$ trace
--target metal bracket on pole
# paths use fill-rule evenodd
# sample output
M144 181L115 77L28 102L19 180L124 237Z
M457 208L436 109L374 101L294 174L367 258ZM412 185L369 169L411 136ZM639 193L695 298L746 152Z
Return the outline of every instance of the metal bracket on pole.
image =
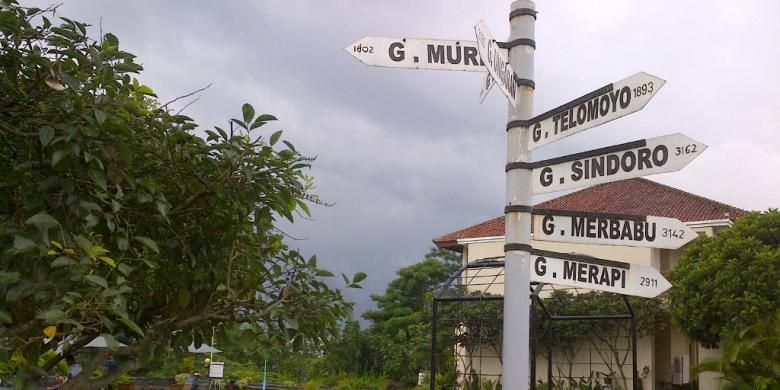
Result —
M518 9L514 9L510 12L509 21L510 19L510 23L513 18L520 16L528 15L533 17L535 20L537 16L537 11L533 8L516 8Z

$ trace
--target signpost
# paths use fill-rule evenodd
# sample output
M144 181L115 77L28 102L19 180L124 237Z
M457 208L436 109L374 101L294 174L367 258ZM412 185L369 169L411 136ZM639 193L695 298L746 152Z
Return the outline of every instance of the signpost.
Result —
M535 281L653 298L672 286L655 268L579 255L537 250L531 247L531 222L533 218L535 240L601 245L616 245L676 249L695 239L696 233L676 219L651 216L575 212L556 210L532 210L532 195L594 185L681 169L706 149L705 145L679 133L612 146L537 162L531 161L533 149L632 113L641 110L665 84L664 79L642 72L596 90L536 117L532 117L536 10L532 0L516 0L511 4L509 40L500 49L483 20L474 26L476 41L467 41L379 37L365 37L344 48L348 53L367 65L400 68L487 72L483 81L480 96L481 102L495 83L509 99L507 131L505 268L504 299L503 366L513 368L502 373L502 388L513 390L527 389L529 374L529 282ZM635 387L638 373L633 371Z
M530 130L527 134L529 147L533 149L641 110L661 88L665 84L665 80L644 72L639 72L629 77L591 92L579 98L531 119Z
M552 210L534 209L534 219L533 238L537 241L548 241L598 245L608 245L655 248L672 249L677 249L698 237L697 233L692 230L682 222L673 218L616 214Z
M376 37L369 36L361 39L345 47L345 51L367 65L398 68L485 72L485 66L480 60L477 47L477 43L473 41L406 38Z
M542 161L533 164L533 190L536 194L552 192L656 174L680 170L704 151L708 146L679 133L646 139Z
M516 107L519 100L517 76L509 61L506 54L501 50L493 38L484 21L480 21L475 27L475 32L477 40L477 48L481 59L490 75L501 90L505 94L512 105Z
M532 250L532 257L533 269L531 273L531 280L539 282L568 286L649 298L655 297L670 288L671 284L653 267L633 264L580 255L537 250Z

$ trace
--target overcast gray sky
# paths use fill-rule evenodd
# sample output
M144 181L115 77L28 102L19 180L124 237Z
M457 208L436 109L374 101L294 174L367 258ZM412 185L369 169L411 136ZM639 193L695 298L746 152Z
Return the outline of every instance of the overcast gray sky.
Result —
M319 156L312 171L321 197L336 206L313 208L314 218L284 229L301 241L290 242L332 270L348 273L367 271L366 289L348 293L360 312L372 306L368 293L381 293L397 269L420 260L436 237L502 214L504 197L506 98L495 88L482 105L479 100L481 73L365 67L342 49L363 36L379 36L475 40L473 26L483 18L498 40L507 38L510 1L414 0L246 1L158 1L65 0L59 14L98 26L101 16L103 31L116 33L124 50L137 54L145 69L140 78L165 101L213 83L186 112L203 126L222 125L240 113L241 103L250 102L258 112L274 114L281 120L265 132L281 128L303 153ZM539 149L533 155L541 159L639 139L680 132L708 145L709 149L682 171L648 178L745 209L779 207L780 160L780 1L629 1L538 0L535 111L539 113L642 70L668 81L644 110Z

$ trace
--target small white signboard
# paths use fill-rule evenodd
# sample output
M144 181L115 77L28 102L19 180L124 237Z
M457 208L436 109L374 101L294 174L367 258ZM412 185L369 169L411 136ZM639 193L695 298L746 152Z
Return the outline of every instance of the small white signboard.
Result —
M531 271L530 280L540 282L581 288L649 298L655 297L670 288L671 284L653 267L639 265L579 255L533 250L531 256Z
M480 103L484 102L484 101L486 97L492 89L495 83L493 79L489 73L486 73L482 83L482 85L480 93Z
M679 133L662 136L589 151L538 162L532 170L533 192L537 194L552 192L656 174L680 170L704 151L708 146Z
M532 119L527 133L529 149L533 149L641 110L660 89L665 84L665 80L644 72L639 72L629 77L594 91L559 107L551 110Z
M209 377L212 378L223 378L224 374L224 362L211 362L209 366Z
M350 44L343 49L366 65L399 68L486 72L485 65L481 62L475 41L428 39L381 37L368 36Z
M483 62L485 67L498 86L507 97L511 104L516 107L519 101L519 96L518 85L515 72L509 63L508 57L504 51L500 49L493 38L484 21L480 21L475 27L475 31L479 55Z
M570 212L559 210L534 210L534 219L533 240L600 245L608 245L673 249L677 249L698 237L697 233L678 219L652 216L628 216L616 214L581 212Z

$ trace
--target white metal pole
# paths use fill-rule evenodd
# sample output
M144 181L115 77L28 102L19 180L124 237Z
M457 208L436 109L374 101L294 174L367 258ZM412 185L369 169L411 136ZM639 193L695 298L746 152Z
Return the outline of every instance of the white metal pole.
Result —
M527 164L531 163L532 157L524 132L528 131L527 120L531 119L533 110L534 40L536 14L534 2L529 0L520 0L512 2L510 16L509 57L511 65L519 79L519 103L516 108L509 103L507 133L507 156L508 168L506 177L505 274L503 341L503 388L509 390L527 390L529 383L529 332L530 242L532 211L531 169Z

